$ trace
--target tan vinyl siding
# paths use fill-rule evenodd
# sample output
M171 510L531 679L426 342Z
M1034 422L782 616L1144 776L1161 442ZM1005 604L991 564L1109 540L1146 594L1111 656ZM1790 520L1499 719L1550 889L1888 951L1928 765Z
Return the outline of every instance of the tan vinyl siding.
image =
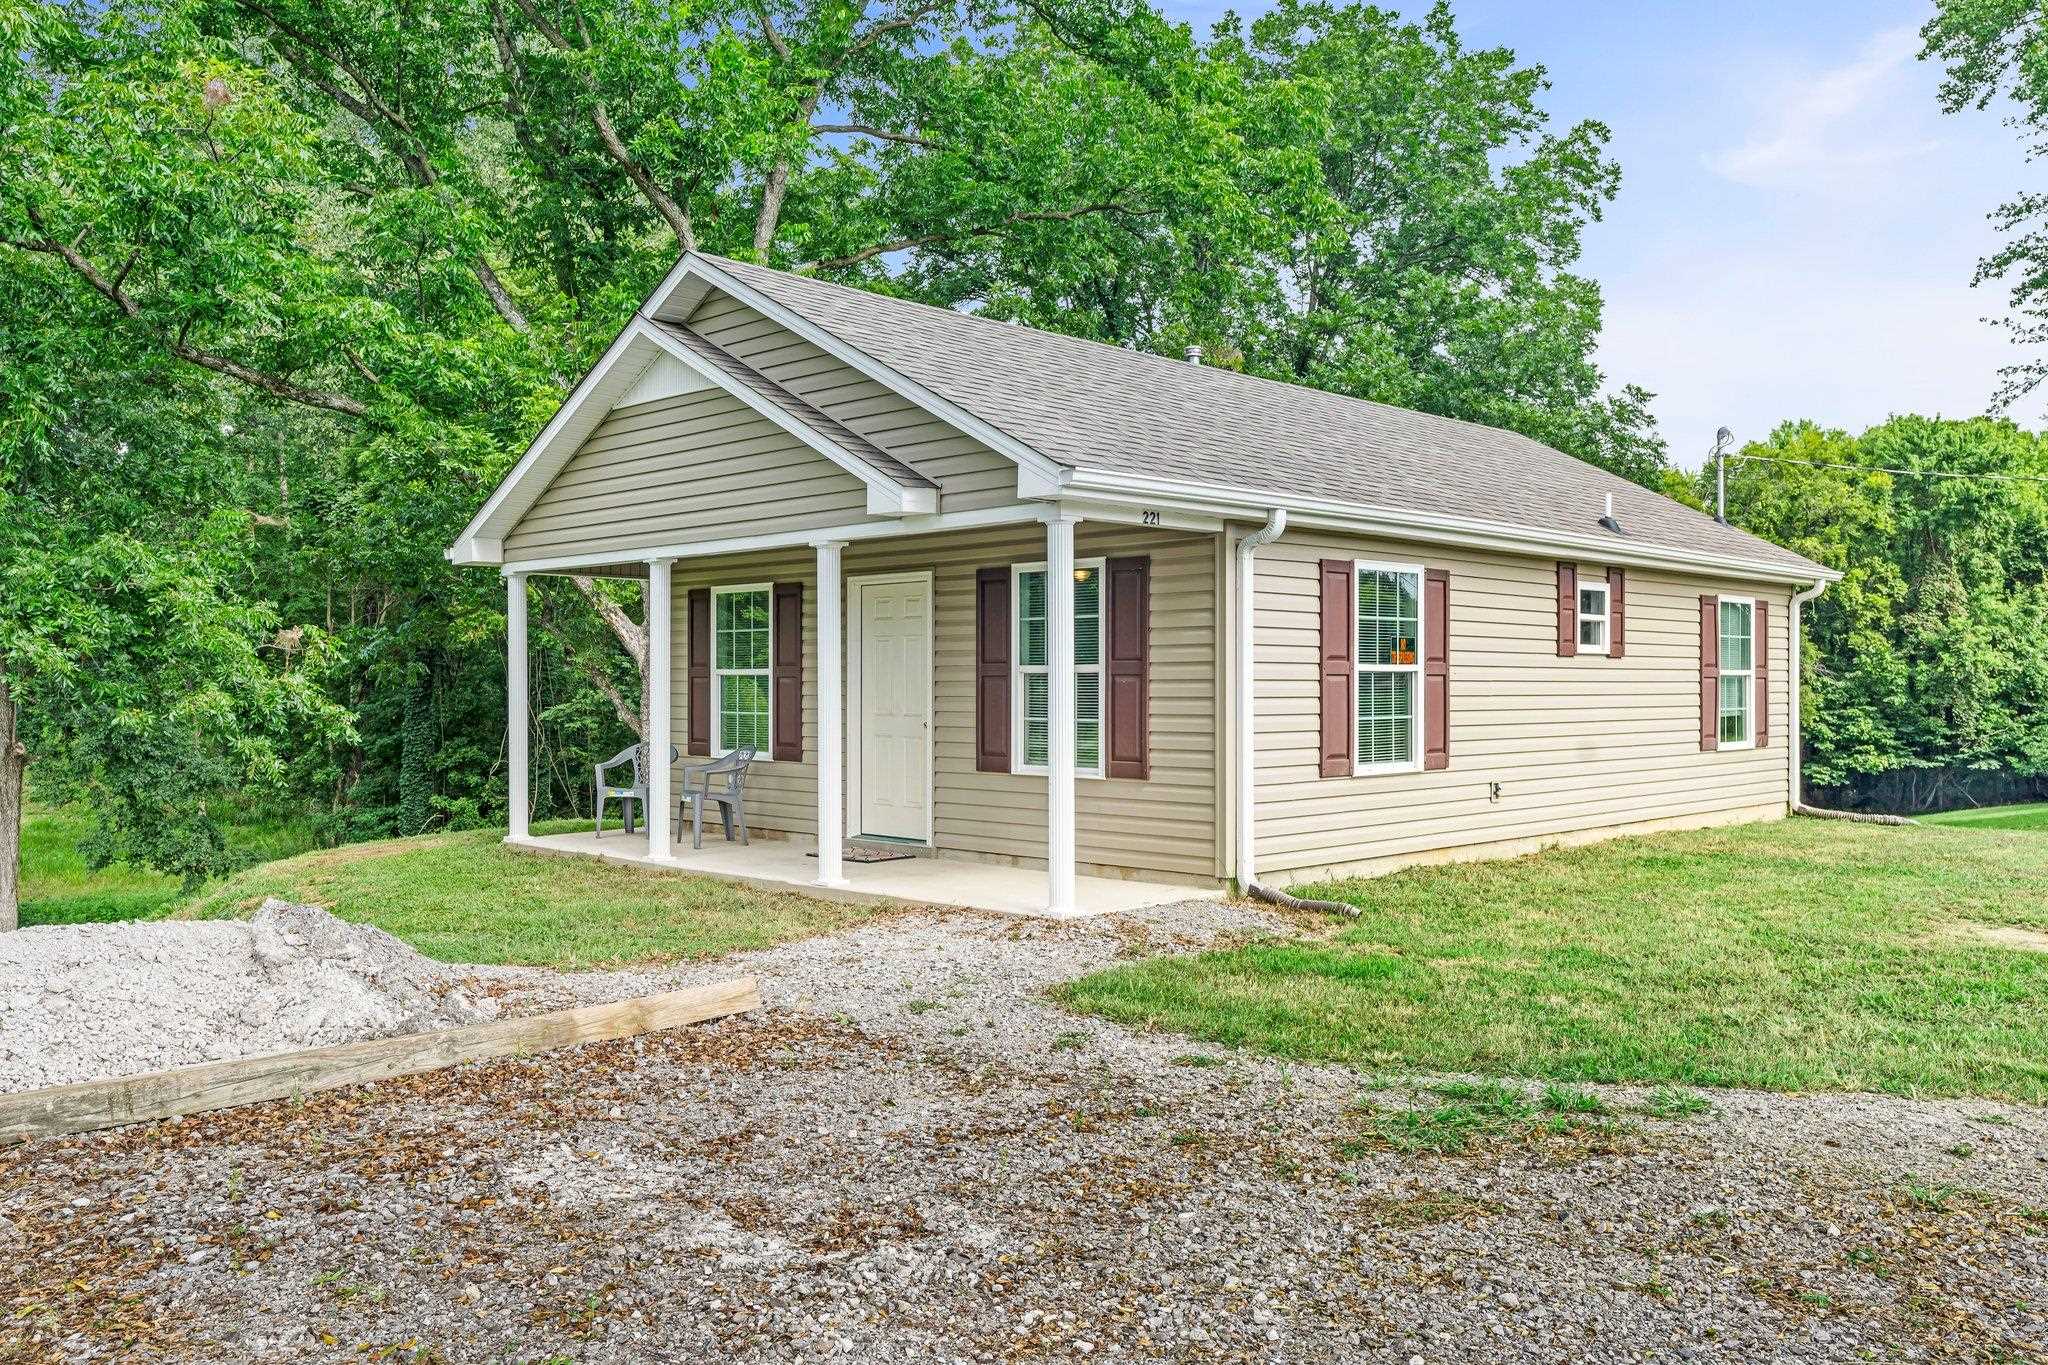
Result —
M1256 703L1258 851L1260 873L1277 881L1330 871L1378 871L1402 861L1480 851L1520 851L1533 841L1574 840L1594 832L1655 823L1692 823L1784 811L1787 798L1789 590L1633 568L1627 571L1626 656L1556 657L1556 563L1459 549L1292 532L1258 554ZM1363 558L1418 563L1450 571L1450 765L1448 770L1327 779L1318 776L1318 561L1323 558ZM1770 745L1748 751L1699 751L1699 597L1709 592L1750 596L1769 604ZM1606 565L1581 563L1581 582L1605 575Z
M1016 502L1017 474L1014 462L960 432L744 304L714 291L692 314L690 327L844 425L918 470L941 487L941 512L960 512Z
M1143 554L1151 556L1152 669L1151 730L1152 776L1147 780L1077 780L1077 857L1084 873L1145 875L1209 882L1217 878L1217 779L1218 725L1215 540L1209 536L1082 523L1076 549L1079 557ZM1044 532L1033 526L849 544L842 559L845 577L927 568L934 572L933 822L935 847L945 852L1042 863L1047 842L1044 776L976 772L974 733L974 606L976 572L982 567L1044 560ZM815 565L808 550L680 562L675 566L673 734L679 747L687 747L688 592L692 588L797 580L805 584L804 762L757 765L749 779L749 820L761 830L815 833L816 675Z
M723 391L709 389L616 410L601 423L504 541L509 560L644 550L658 547L848 524L866 517L866 489L856 479Z

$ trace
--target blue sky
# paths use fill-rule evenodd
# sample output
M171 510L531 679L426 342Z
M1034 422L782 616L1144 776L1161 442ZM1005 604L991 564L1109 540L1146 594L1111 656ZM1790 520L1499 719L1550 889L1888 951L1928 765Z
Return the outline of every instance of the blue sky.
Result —
M2033 179L2018 142L1994 112L1943 116L1935 99L1940 71L1915 59L1928 4L1799 0L1792 4L1469 0L1456 6L1461 32L1472 45L1506 45L1550 73L1547 107L1557 125L1592 117L1608 123L1624 184L1605 221L1590 228L1582 271L1602 284L1609 309L1600 362L1613 382L1637 382L1656 392L1655 410L1676 461L1697 466L1720 424L1751 440L1790 416L1858 430L1899 411L1965 416L1983 412L2014 349L1984 317L2003 313L2002 286L1969 287L1976 261L1997 241L1986 214ZM1207 0L1165 0L1167 13L1203 28L1227 6ZM2035 398L2013 413L2035 424L2048 404ZM1419 17L1426 3L1392 5Z

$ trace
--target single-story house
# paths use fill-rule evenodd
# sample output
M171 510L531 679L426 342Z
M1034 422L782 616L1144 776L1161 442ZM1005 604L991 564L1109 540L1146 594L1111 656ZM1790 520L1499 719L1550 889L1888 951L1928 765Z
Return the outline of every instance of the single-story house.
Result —
M1058 914L1117 902L1109 878L1179 890L1376 873L1419 861L1506 855L1612 835L1782 816L1798 798L1798 609L1837 575L1823 566L1522 436L1206 366L1030 329L708 255L688 254L644 304L448 551L455 563L497 566L508 582L512 843L546 844L527 832L526 579L535 574L623 575L647 580L652 752L681 749L684 764L754 746L747 809L765 878L862 885L841 844L893 845L945 860L949 884L971 887L976 866L1027 869L1035 907ZM655 865L693 865L658 817L633 853ZM655 764L650 803L673 811L677 774Z

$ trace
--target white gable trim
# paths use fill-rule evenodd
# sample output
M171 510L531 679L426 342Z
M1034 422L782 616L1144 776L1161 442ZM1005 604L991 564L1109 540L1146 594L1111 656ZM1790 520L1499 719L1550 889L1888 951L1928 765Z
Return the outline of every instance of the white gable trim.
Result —
M707 284L744 303L866 376L1016 462L1019 470L1019 497L1054 497L1066 483L1070 471L1011 436L943 398L698 255L688 253L643 306L647 316L661 317L671 301L685 301L692 310L705 291L691 284ZM672 317L667 319L681 324L687 317Z
M642 320L635 321L669 356L742 401L746 405L858 479L867 487L867 512L877 515L931 514L938 512L938 489L928 486L908 487L777 404L729 376L659 328Z
M908 487L690 352L637 313L577 386L445 554L455 564L501 564L504 536L516 525L606 415L629 398L658 363L672 363L703 382L697 387L722 389L864 483L871 515L917 515L937 512L937 490L930 487Z
M709 381L678 363L671 357L663 355L655 358L629 392L613 406L618 408L680 396L712 387Z

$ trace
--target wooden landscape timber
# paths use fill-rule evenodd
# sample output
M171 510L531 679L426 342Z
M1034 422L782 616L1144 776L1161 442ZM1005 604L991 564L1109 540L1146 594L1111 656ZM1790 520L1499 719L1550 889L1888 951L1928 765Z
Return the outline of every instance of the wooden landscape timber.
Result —
M762 1005L757 978L750 976L673 992L450 1029L188 1066L0 1096L0 1144L143 1122L294 1097L479 1061L630 1037L754 1010Z

